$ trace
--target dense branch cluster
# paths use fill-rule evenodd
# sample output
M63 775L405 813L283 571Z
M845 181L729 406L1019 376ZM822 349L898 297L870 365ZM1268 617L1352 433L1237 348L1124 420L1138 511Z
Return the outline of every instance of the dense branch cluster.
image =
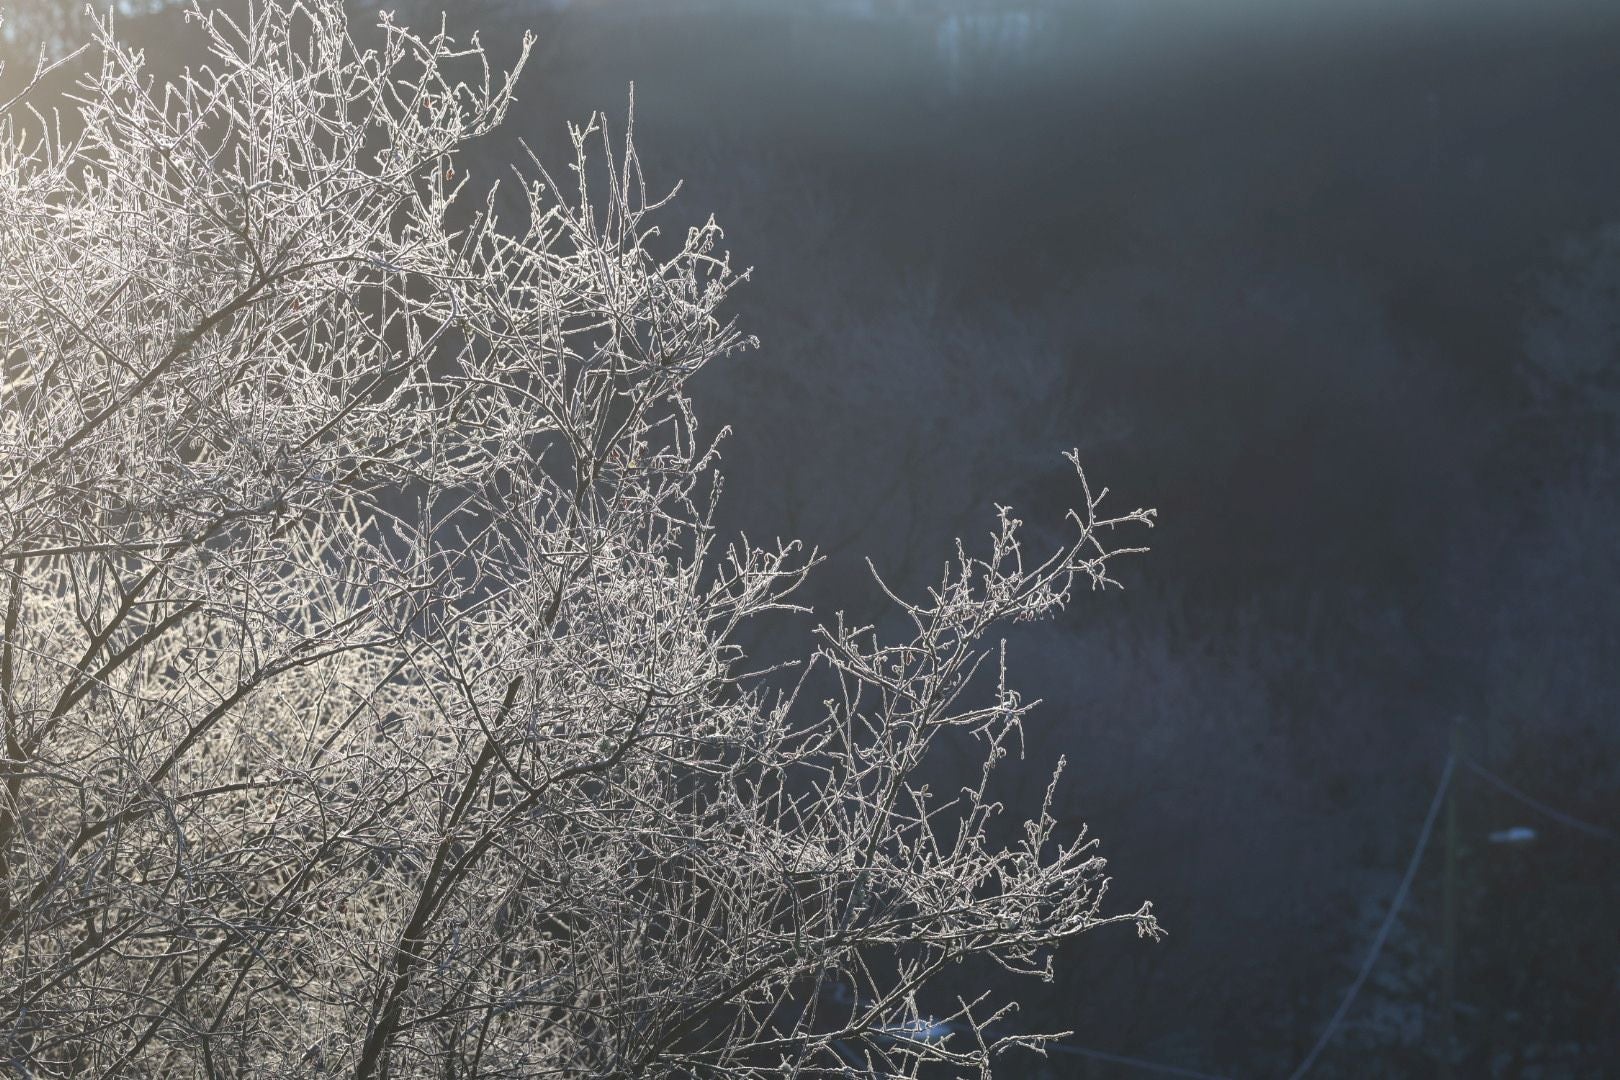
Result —
M573 131L574 175L563 185L533 157L502 184L474 191L456 154L512 107L515 75L492 74L479 47L381 22L374 45L357 45L335 0L257 4L245 19L194 11L209 57L173 82L154 79L103 24L89 72L55 113L38 85L10 108L0 140L0 724L0 1068L26 1076L910 1076L930 1061L976 1075L1019 1035L998 1001L934 994L946 965L976 957L1039 976L1055 942L1111 921L1158 933L1149 909L1105 915L1103 861L1045 811L1010 831L990 785L1030 706L1008 687L991 627L1053 612L1076 583L1108 584L1108 531L1152 514L1105 518L1088 488L1069 548L1031 561L1005 509L984 555L959 554L925 599L895 602L911 628L896 642L834 619L795 672L750 672L734 640L741 622L792 602L815 557L719 540L711 519L716 445L700 437L682 384L705 364L751 343L716 312L736 282L713 220L666 243L629 134L615 143L599 119ZM954 793L929 790L926 761L942 739L979 741L980 780Z

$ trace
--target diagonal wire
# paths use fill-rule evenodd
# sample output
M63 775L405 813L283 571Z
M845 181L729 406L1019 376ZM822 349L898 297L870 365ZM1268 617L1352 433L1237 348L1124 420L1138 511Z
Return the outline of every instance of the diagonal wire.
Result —
M1452 754L1447 759L1404 876L1361 967L1335 1013L1306 1057L1290 1075L1290 1080L1298 1080L1306 1074L1333 1038L1374 967L1414 881L1451 782L1458 759ZM1502 791L1553 820L1584 833L1613 842L1620 841L1620 835L1613 830L1578 819L1526 794L1471 759L1463 758L1463 762L1473 772ZM1220 1077L1194 1070L1058 1042L1043 1044L1044 1051L1084 1057L1189 1080L1226 1080Z
M1451 753L1446 759L1442 774L1405 873L1381 925L1355 979L1349 988L1335 1013L1306 1057L1290 1075L1289 1080L1298 1080L1305 1075L1334 1036L1368 977L1385 943L1410 890L1453 775L1458 757Z
M1553 820L1581 832L1612 842L1620 841L1620 836L1611 829L1588 823L1556 809L1528 795L1471 759L1465 759L1465 763L1471 771L1502 791Z

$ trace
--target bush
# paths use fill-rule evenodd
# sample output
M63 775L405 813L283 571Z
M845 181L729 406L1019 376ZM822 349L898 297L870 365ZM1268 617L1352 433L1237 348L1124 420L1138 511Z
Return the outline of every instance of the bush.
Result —
M978 1075L1001 1050L1041 1040L1002 1023L1008 1002L950 994L940 973L970 957L1041 976L1058 941L1113 922L1158 935L1150 908L1104 914L1104 864L1084 836L1059 835L1050 787L1034 820L1008 823L987 788L1028 712L985 634L998 623L1052 614L1077 582L1107 586L1113 528L1151 522L1151 510L1104 518L1089 487L1067 548L1028 558L1004 508L982 556L958 555L923 601L894 600L912 628L902 641L832 619L794 672L749 671L734 636L751 616L784 609L817 559L792 545L723 544L711 522L716 444L700 435L682 384L707 363L750 343L718 310L737 281L712 220L666 242L629 131L615 143L600 118L572 131L574 174L566 191L532 156L503 187L475 191L457 156L513 107L515 75L492 74L480 48L382 21L374 48L355 43L337 0L259 4L241 19L193 8L209 59L171 82L152 78L104 22L70 122L57 118L36 79L0 139L0 540L4 754L0 820L0 1055L22 1076L678 1076L912 1075L930 1061ZM978 784L937 794L921 780L932 747L951 731L983 745Z

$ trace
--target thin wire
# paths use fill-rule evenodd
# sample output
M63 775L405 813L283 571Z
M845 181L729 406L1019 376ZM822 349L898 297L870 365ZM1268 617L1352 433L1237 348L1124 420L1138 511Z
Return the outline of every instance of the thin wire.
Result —
M1334 1036L1371 972L1410 890L1428 843L1453 774L1457 759L1454 753L1446 758L1442 774L1405 873L1382 923L1355 979L1348 990L1335 1013L1306 1057L1290 1075L1290 1080L1298 1080L1305 1075Z
M1476 774L1509 795L1553 820L1574 829L1611 842L1620 841L1620 837L1613 830L1586 822L1558 810L1526 794L1471 759L1464 759L1467 766Z
M1290 1076L1290 1080L1299 1080L1310 1069L1336 1033L1371 972L1413 884L1454 772L1456 757L1451 755L1446 760L1441 777L1404 876L1391 903L1390 908L1354 981L1312 1050ZM1553 820L1584 833L1613 842L1620 841L1620 835L1613 830L1578 819L1528 795L1471 759L1463 758L1470 770L1502 791ZM1085 1057L1190 1080L1227 1080L1211 1074L1063 1043L1048 1043L1044 1047L1046 1051Z
M1045 1051L1075 1055L1127 1066L1146 1071L1195 1080L1230 1080L1226 1078L1193 1070L1105 1052L1063 1043L1044 1043Z

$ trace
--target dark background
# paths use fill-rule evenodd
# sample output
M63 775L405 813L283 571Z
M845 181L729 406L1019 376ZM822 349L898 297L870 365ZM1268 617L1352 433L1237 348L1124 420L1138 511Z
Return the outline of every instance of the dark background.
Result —
M1022 985L1018 1025L1073 1029L1070 1045L1225 1076L1286 1076L1319 1036L1366 954L1414 848L1453 736L1469 759L1575 818L1620 828L1620 685L1613 676L1620 617L1620 3L1462 0L581 0L571 3L466 3L450 16L505 54L523 25L541 36L510 130L556 152L565 122L604 108L619 129L633 79L639 147L651 178L686 181L669 227L717 214L738 261L757 270L733 309L763 347L708 370L696 390L702 417L729 425L722 523L755 536L797 535L830 553L810 597L823 610L882 617L859 555L913 593L935 576L955 536L983 537L1003 501L1052 542L1078 492L1060 452L1074 446L1117 510L1159 508L1152 553L1121 567L1127 591L1081 596L1061 620L1012 633L1012 674L1040 698L1017 796L1034 798L1059 753L1069 759L1061 811L1103 839L1118 909L1151 897L1171 937L1157 945L1100 932L1064 949L1054 983ZM1620 1076L1620 844L1562 825L1460 769L1456 776L1458 1076ZM1436 831L1389 942L1313 1076L1433 1076L1440 1047L1444 828ZM1145 1071L1071 1054L1007 1062L1007 1076L1137 1077ZM1532 826L1531 843L1490 843L1490 832ZM495 176L503 145L474 170Z

